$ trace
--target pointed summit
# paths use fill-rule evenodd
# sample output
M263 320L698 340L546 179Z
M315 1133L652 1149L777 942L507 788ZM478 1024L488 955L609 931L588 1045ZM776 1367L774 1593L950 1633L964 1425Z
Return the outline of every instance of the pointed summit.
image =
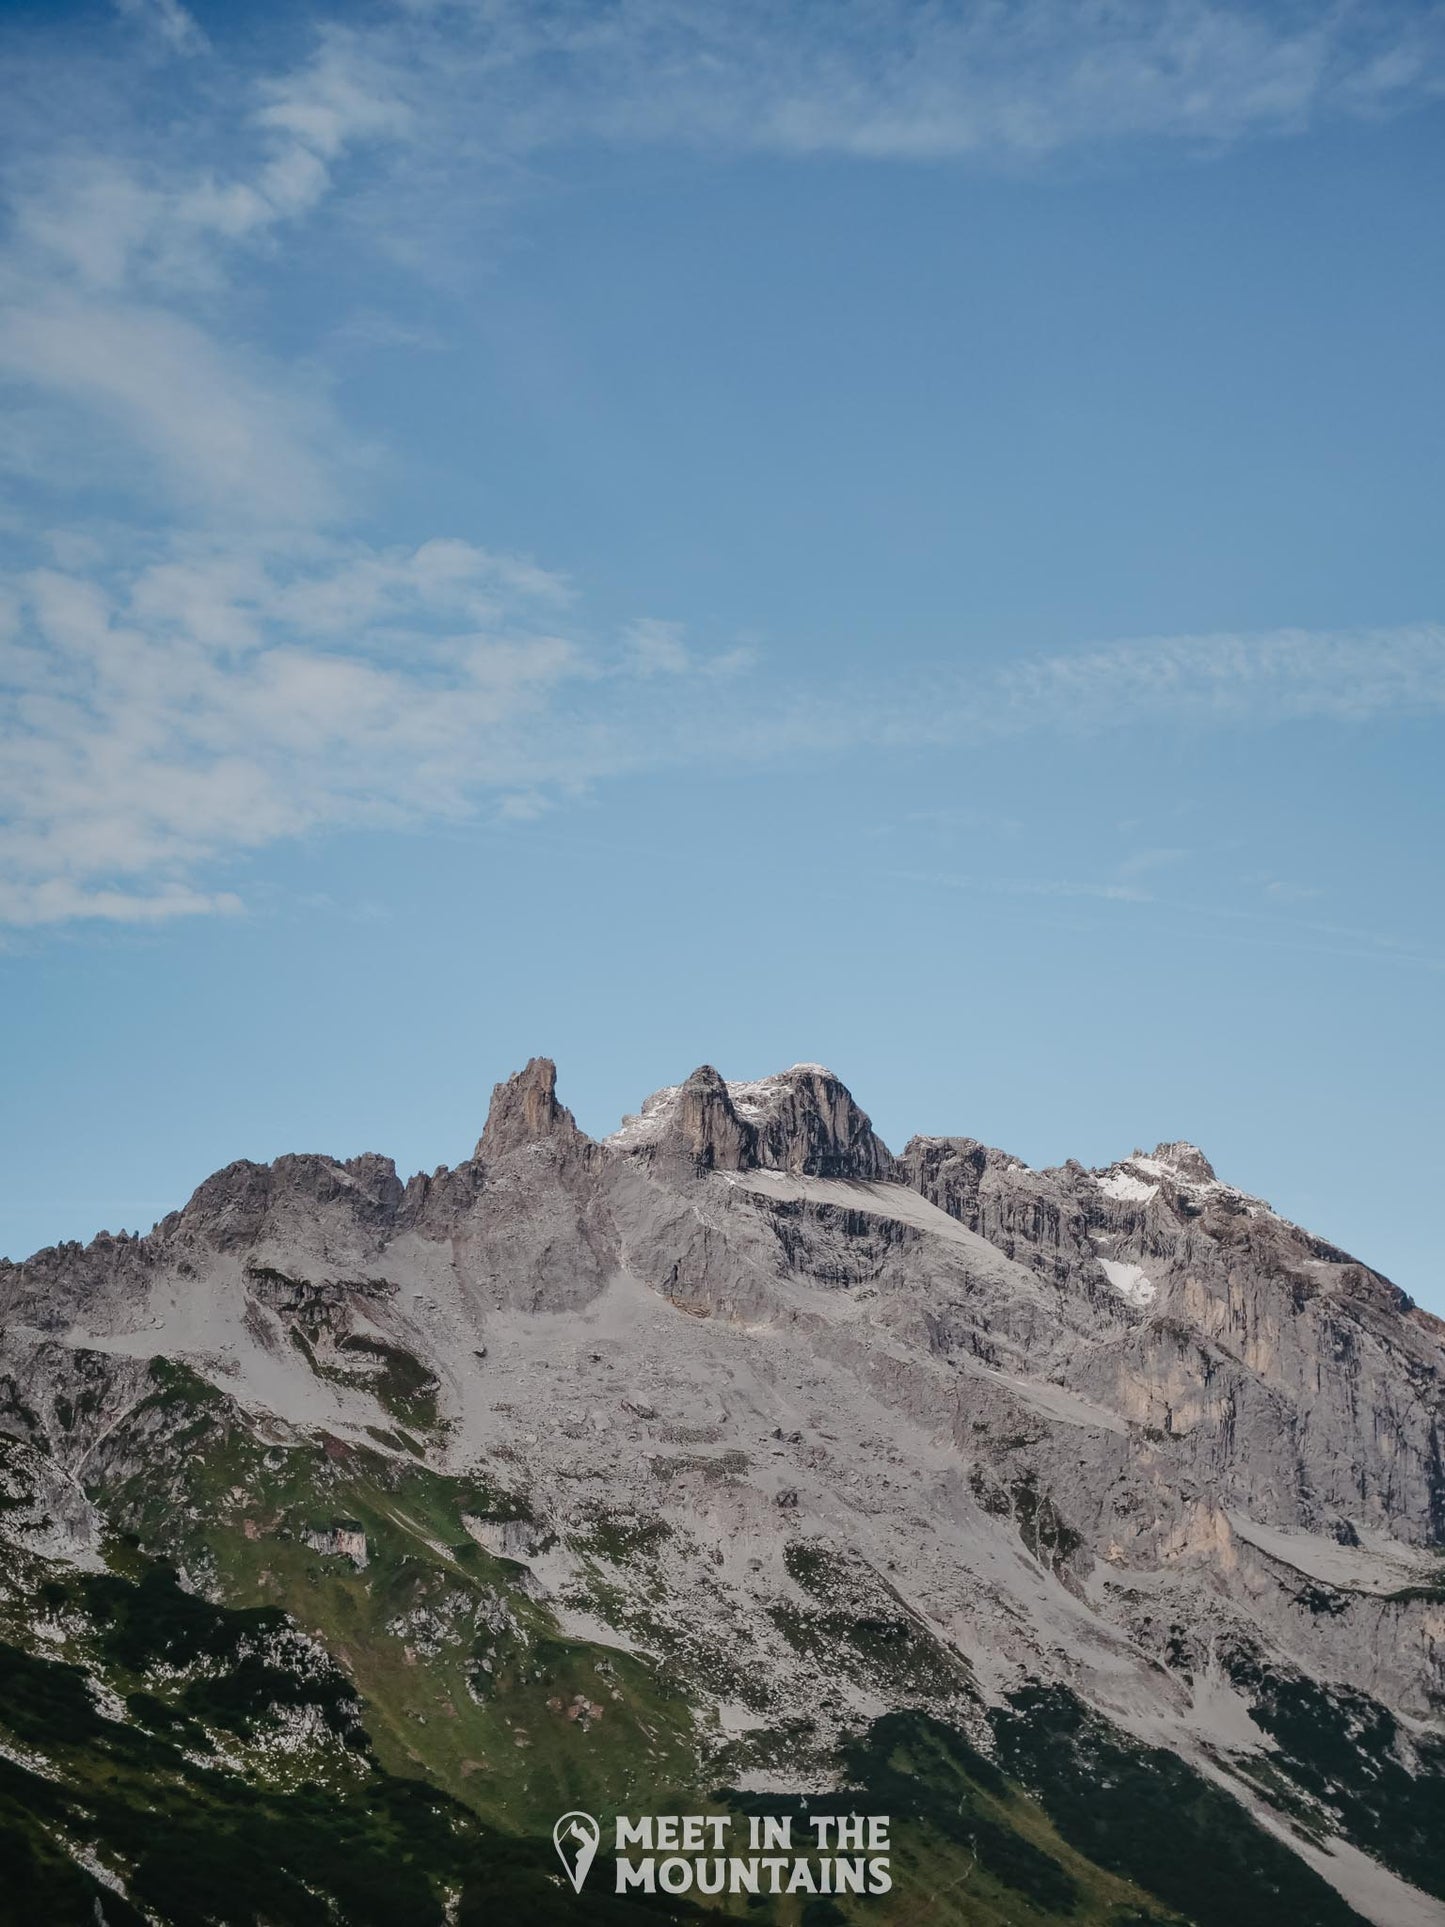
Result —
M573 1114L556 1100L556 1065L551 1059L531 1058L524 1069L494 1088L486 1124L473 1155L484 1161L494 1160L527 1143L560 1136L575 1138L579 1135Z
M1210 1162L1198 1146L1188 1141L1159 1142L1153 1153L1153 1158L1185 1181L1196 1183L1217 1183L1216 1173Z

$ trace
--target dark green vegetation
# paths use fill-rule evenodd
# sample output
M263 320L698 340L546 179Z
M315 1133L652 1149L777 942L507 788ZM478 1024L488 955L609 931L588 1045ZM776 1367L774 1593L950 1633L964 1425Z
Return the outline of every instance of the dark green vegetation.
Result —
M35 1504L36 1494L25 1464L26 1449L15 1439L0 1434L0 1513L24 1511Z
M436 1424L436 1381L431 1373L410 1351L352 1329L352 1311L395 1296L395 1286L383 1279L314 1281L254 1263L246 1267L250 1289L282 1319L293 1341L317 1376L368 1390L398 1421L418 1429L428 1429Z
M1049 1495L1039 1490L1036 1473L1027 1469L1007 1487L991 1480L977 1464L970 1472L970 1487L982 1508L994 1516L1014 1518L1023 1547L1041 1563L1062 1577L1068 1561L1083 1543L1081 1537L1058 1512ZM1004 1442L1017 1445L1028 1443L1027 1439L1019 1438Z
M1235 1683L1252 1696L1251 1718L1274 1740L1279 1750L1269 1756L1270 1770L1317 1805L1337 1827L1412 1883L1445 1898L1445 1740L1434 1734L1406 1735L1390 1710L1362 1693L1326 1688L1303 1676L1279 1672L1249 1653L1235 1653L1229 1666Z
M355 1749L365 1748L360 1701L330 1658L297 1634L287 1615L277 1608L229 1609L216 1606L182 1589L173 1570L163 1565L131 1561L141 1567L134 1580L115 1574L83 1574L70 1581L51 1581L44 1596L53 1613L77 1606L94 1630L93 1651L109 1676L144 1679L157 1667L191 1672L186 1684L169 1704L140 1689L128 1696L134 1717L137 1701L158 1711L166 1724L186 1729L197 1744L210 1751L201 1722L244 1736L259 1722L273 1723L287 1709L311 1709L327 1731Z
M806 1800L776 1795L726 1795L736 1812L794 1816L796 1832L806 1838L811 1819L821 1814L888 1814L892 1825L891 1868L895 1891L887 1900L823 1902L802 1921L886 1921L890 1923L965 1922L975 1927L1032 1927L1035 1922L1071 1922L1076 1927L1181 1927L1185 1917L1154 1902L1137 1887L1089 1862L1054 1826L1037 1804L957 1728L925 1712L887 1714L840 1752L838 1791Z
M1001 1766L1037 1796L1062 1836L1097 1864L1132 1880L1203 1927L1348 1927L1360 1917L1288 1848L1248 1818L1233 1797L1205 1780L1174 1754L1127 1741L1062 1688L1034 1687L1015 1695L1008 1709L993 1720Z
M384 1407L401 1423L416 1428L428 1428L436 1424L437 1381L413 1354L401 1348L354 1333L338 1340L338 1351L344 1355L375 1362L375 1374L370 1381L371 1388Z
M773 1620L794 1649L832 1665L868 1687L931 1701L972 1694L972 1677L964 1661L933 1634L902 1601L896 1591L863 1562L819 1541L798 1541L785 1554L789 1574L809 1599L806 1607L784 1601L773 1609Z
M1062 1519L1048 1495L1039 1492L1034 1473L1026 1472L1011 1488L1013 1509L1023 1544L1040 1562L1058 1572L1082 1544L1081 1536Z
M415 1356L403 1349L360 1334L346 1334L337 1339L332 1357L342 1362L326 1362L317 1357L313 1336L297 1325L291 1331L291 1339L318 1377L369 1391L394 1419L417 1430L428 1430L437 1423L437 1381Z
M672 1903L617 1902L601 1894L560 1906L550 1838L482 1826L475 1812L419 1774L395 1774L374 1759L358 1696L330 1657L277 1608L220 1607L183 1590L175 1572L121 1543L113 1572L56 1575L32 1587L40 1625L75 1657L45 1658L0 1641L0 1735L15 1758L0 1759L0 1922L35 1927L93 1926L97 1898L111 1927L130 1927L150 1913L178 1927L220 1922L273 1927L440 1927L448 1898L459 1906L458 1920L615 1921L684 1919L690 1910ZM75 1856L123 1870L129 1902L101 1884Z
M163 1478L152 1456L105 1492L110 1514L131 1539L184 1568L234 1607L288 1615L329 1653L358 1699L375 1756L390 1772L420 1774L489 1819L514 1827L547 1826L567 1807L640 1806L660 1787L687 1780L697 1760L692 1711L673 1681L626 1653L559 1638L553 1616L533 1598L525 1570L477 1544L472 1529L526 1519L526 1504L501 1482L443 1477L414 1462L324 1436L309 1444L269 1449L237 1423L222 1403L167 1407L188 1451ZM344 1522L365 1533L365 1568L330 1547ZM174 1402L178 1390L168 1378L155 1396Z

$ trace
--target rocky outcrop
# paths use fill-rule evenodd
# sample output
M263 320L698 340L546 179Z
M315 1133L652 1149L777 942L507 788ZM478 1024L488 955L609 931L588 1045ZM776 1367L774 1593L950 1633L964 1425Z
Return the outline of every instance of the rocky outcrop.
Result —
M523 1070L495 1086L484 1130L473 1155L483 1163L494 1161L527 1144L548 1139L582 1140L572 1113L556 1099L556 1064L548 1058L531 1058Z
M704 1065L695 1070L679 1089L668 1129L668 1146L675 1146L699 1173L713 1170L737 1172L756 1163L756 1132L739 1118L724 1080L712 1066Z
M729 1092L739 1116L753 1127L756 1139L756 1162L759 1167L824 1178L876 1180L892 1175L893 1161L888 1149L873 1131L869 1119L840 1080L823 1066L803 1064L752 1084L729 1084Z
M872 1181L893 1175L893 1158L843 1083L820 1065L803 1065L751 1082L725 1082L713 1067L704 1065L682 1084L653 1094L607 1143L614 1149L666 1165L689 1164L695 1172L774 1170L794 1175Z
M1084 1213L1066 1180L1058 1174L1034 1172L1015 1157L969 1138L917 1137L909 1141L897 1162L897 1176L949 1215L1017 1260L1061 1278L1072 1268L1092 1259Z
M392 1160L373 1153L367 1153L343 1162L315 1154L284 1155L267 1166L242 1159L202 1182L182 1211L163 1220L157 1231L174 1240L199 1239L214 1249L249 1249L269 1226L304 1224L337 1205L355 1219L381 1230L391 1221L404 1193Z
M1067 1290L1115 1296L1134 1311L1118 1343L1078 1347L1065 1368L1067 1381L1138 1426L1169 1440L1167 1481L1243 1506L1260 1519L1303 1530L1325 1530L1347 1518L1427 1546L1445 1543L1445 1326L1414 1308L1405 1293L1337 1247L1280 1217L1262 1200L1221 1181L1197 1145L1168 1142L1095 1172L1073 1163L1041 1172L968 1139L915 1139L898 1162L901 1174L935 1204L1002 1251L1055 1278ZM1156 1502L1150 1515L1156 1524L1170 1509ZM1123 1535L1133 1544L1138 1520Z
M339 1520L326 1525L317 1525L302 1531L303 1542L325 1556L346 1558L359 1570L364 1570L368 1563L368 1550L366 1534L361 1524L354 1520Z

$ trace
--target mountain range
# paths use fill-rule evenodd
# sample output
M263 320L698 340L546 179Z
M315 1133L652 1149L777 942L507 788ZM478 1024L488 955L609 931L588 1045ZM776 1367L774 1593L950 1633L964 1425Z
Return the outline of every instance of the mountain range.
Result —
M1042 1171L968 1137L916 1137L895 1155L836 1076L808 1063L750 1082L701 1067L597 1142L579 1130L542 1058L498 1086L472 1156L406 1182L383 1155L232 1163L145 1236L103 1234L0 1270L0 1921L189 1927L704 1919L716 1908L765 1923L1078 1923L1080 1927L1442 1927L1445 1891L1445 1327L1370 1266L1220 1178L1191 1143ZM885 1896L624 1897L562 1879L550 1831L569 1812L891 1815L893 1888Z

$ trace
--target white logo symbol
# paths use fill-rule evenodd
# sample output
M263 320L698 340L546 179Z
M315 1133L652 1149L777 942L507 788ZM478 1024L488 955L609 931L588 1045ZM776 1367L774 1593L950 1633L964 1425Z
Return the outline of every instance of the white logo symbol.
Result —
M576 1892L580 1894L600 1841L600 1826L591 1815L581 1812L570 1812L560 1817L554 1828L554 1844Z

